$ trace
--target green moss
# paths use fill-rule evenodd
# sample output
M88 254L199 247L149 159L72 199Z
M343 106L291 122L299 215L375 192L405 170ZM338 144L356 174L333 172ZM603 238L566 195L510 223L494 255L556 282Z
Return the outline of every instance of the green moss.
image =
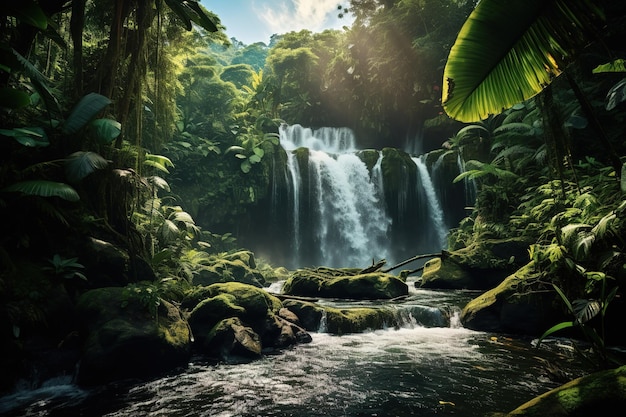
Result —
M248 314L255 315L265 315L268 310L273 313L277 313L282 307L281 300L270 294L266 291L251 285L235 282L212 284L208 288L210 295L215 296L221 294L229 294L235 297L237 305L244 307Z
M626 365L618 368L594 373L574 380L537 397L510 412L507 416L544 417L542 416L561 417L591 415L597 414L601 410L616 410L623 409L626 405Z
M343 334L361 332L371 330L383 329L383 328L396 326L395 317L394 313L390 310L373 308L356 308L344 309L326 308L327 316L327 332L334 334Z
M367 149L358 152L357 155L366 165L367 169L371 172L372 169L375 165L379 158L379 150Z

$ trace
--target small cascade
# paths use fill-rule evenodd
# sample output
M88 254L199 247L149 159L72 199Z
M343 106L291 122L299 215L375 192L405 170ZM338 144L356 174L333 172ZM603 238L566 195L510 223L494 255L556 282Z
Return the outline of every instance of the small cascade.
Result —
M444 307L440 307L421 305L408 303L404 305L397 305L388 307L394 309L394 315L398 327L406 328L423 327L427 328L440 327L444 328L451 327L458 328L458 316L453 319L453 312Z
M435 189L428 170L421 157L412 157L412 160L416 163L418 174L418 184L422 187L427 199L429 210L429 215L436 234L438 249L446 248L447 244L447 232L448 230L443 221L443 215Z
M275 282L273 282L266 288L266 291L272 294L281 294L283 286L284 286L285 280L279 280Z
M327 312L324 308L321 313L320 323L319 324L318 333L324 333L328 332L328 325Z

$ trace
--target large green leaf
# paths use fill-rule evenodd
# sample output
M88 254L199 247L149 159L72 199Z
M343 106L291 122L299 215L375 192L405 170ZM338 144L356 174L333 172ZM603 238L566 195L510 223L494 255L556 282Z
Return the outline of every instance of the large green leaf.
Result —
M24 146L31 147L47 147L50 143L46 133L41 127L25 127L23 128L15 128L10 130L6 129L0 129L0 135L11 137Z
M31 102L29 94L23 91L17 89L9 88L0 88L0 107L11 109L17 109L22 108L28 106Z
M521 1L481 0L463 26L450 52L444 71L442 103L447 114L454 119L465 122L471 122L485 119L491 114L499 114L504 110L537 94L562 72L564 67L582 47L589 43L594 24L602 17L600 10L589 0L527 0Z
M118 121L110 119L105 118L93 120L89 125L89 128L99 144L109 144L120 135L121 131L121 125Z
M67 184L63 183L44 180L30 180L28 181L23 181L15 183L3 189L3 191L12 192L19 192L24 194L45 197L50 197L55 196L70 201L77 201L80 199L79 195L74 188Z
M195 0L165 0L165 2L183 21L187 30L192 30L192 22L200 26L210 32L216 32L218 29L213 17Z
M81 99L76 105L63 125L63 132L67 134L72 134L77 132L84 127L104 108L111 103L111 99L96 93L90 93L81 98Z
M42 99L48 111L56 115L60 115L60 106L58 101L52 90L49 86L51 81L34 66L30 61L15 50L13 48L11 51L14 56L16 61L21 67L20 69L28 76L31 82Z
M3 7L5 10L6 16L14 16L22 22L42 30L46 29L48 24L48 20L46 15L42 8L32 0L22 0L20 1L13 1L3 2Z
M69 182L74 183L78 182L96 170L106 168L108 165L108 161L98 154L93 152L77 151L69 156L66 160L65 165L65 173Z

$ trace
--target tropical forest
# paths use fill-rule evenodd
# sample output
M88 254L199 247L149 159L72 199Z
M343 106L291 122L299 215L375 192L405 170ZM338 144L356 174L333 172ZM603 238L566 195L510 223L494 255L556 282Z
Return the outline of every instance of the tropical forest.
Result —
M626 1L617 0L337 0L332 15L345 23L341 29L287 30L250 45L226 34L228 28L211 8L218 0L25 0L3 3L0 30L0 416L97 416L350 417L459 416L466 417L623 415L626 401L626 230ZM276 10L307 1L270 3Z

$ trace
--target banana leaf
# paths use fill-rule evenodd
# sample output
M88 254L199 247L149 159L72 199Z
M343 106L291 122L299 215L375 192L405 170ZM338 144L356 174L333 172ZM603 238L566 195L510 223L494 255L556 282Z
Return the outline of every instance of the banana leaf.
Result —
M540 92L557 77L581 49L590 43L598 23L603 20L602 11L590 0L527 0L521 1L481 0L465 22L450 52L444 71L442 98L443 108L451 118L464 122L473 122L485 119L491 114L498 114L514 105L530 98Z

